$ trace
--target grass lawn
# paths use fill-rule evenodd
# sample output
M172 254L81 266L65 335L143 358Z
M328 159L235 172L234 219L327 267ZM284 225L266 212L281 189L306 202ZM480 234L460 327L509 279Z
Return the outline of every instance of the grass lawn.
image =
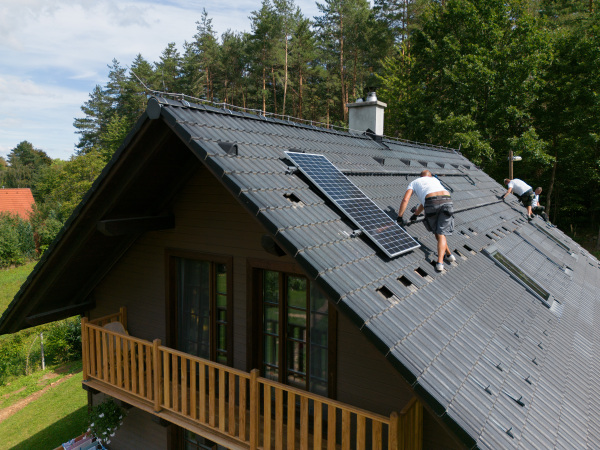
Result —
M82 368L82 361L74 361L58 367L48 367L44 370L38 371L26 376L16 377L6 384L0 386L0 410L7 408L32 394L57 381L66 375L81 372Z
M0 450L17 449L38 449L51 450L72 438L77 436L87 429L87 393L81 388L82 378L82 372L78 372L67 380L51 388L39 398L35 400L0 423ZM66 376L68 373L63 373L59 376Z
M33 269L37 261L32 261L22 266L6 269L0 269L0 315L3 313L13 299L14 295L16 294L27 277Z

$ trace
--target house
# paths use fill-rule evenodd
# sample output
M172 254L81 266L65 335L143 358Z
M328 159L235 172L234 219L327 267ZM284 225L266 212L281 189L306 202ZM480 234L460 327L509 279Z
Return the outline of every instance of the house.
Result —
M31 190L28 188L14 188L6 189L2 188L0 191L0 213L9 213L13 215L16 215L25 220L29 220L29 215L32 211L35 203Z
M110 395L132 408L111 445L115 448L331 448L593 448L600 444L597 410L599 371L600 263L555 227L536 218L529 224L516 198L497 199L505 189L455 150L389 139L372 132L341 132L156 96L32 273L0 320L0 334L81 313L85 387L91 405ZM458 259L439 274L434 269L436 241L419 220L405 229L421 246L389 257L292 164L286 151L321 154L392 218L409 182L427 167L451 190L455 209L456 232L447 241ZM379 101L371 100L352 108L370 108L381 118Z

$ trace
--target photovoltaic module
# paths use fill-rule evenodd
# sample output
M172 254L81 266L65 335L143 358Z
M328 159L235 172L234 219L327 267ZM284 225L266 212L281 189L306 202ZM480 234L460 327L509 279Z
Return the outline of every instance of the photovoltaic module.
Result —
M323 155L287 151L285 152L296 167L354 223L382 250L391 258L420 247L419 243L415 240L368 197Z

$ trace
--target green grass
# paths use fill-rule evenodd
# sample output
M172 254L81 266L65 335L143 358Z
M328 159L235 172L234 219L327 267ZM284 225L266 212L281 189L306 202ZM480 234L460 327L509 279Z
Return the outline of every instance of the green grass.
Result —
M21 286L27 278L27 277L33 269L37 261L32 261L22 266L6 269L0 269L0 315L4 312Z
M82 361L76 361L64 365L48 367L44 370L37 371L30 375L12 378L11 382L4 385L0 385L0 410L7 408L12 405L34 393L41 390L48 385L69 374L81 372L82 368Z
M72 438L77 436L87 429L87 393L81 388L82 378L80 371L69 379L52 388L42 396L0 423L0 450L11 449L53 449Z

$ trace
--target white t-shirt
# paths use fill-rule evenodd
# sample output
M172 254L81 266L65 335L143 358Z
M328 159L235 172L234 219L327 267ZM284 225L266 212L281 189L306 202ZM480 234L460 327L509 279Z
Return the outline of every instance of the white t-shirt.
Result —
M539 195L535 194L531 204L532 208L533 208L537 207L539 200Z
M408 185L407 190L412 189L417 196L420 201L420 203L424 205L426 196L430 193L442 191L446 190L438 179L434 177L427 177L421 177L414 180Z
M513 192L516 196L520 196L522 195L529 190L532 190L531 186L528 185L523 181L519 179L513 179L507 185L509 189L512 188L512 194Z

